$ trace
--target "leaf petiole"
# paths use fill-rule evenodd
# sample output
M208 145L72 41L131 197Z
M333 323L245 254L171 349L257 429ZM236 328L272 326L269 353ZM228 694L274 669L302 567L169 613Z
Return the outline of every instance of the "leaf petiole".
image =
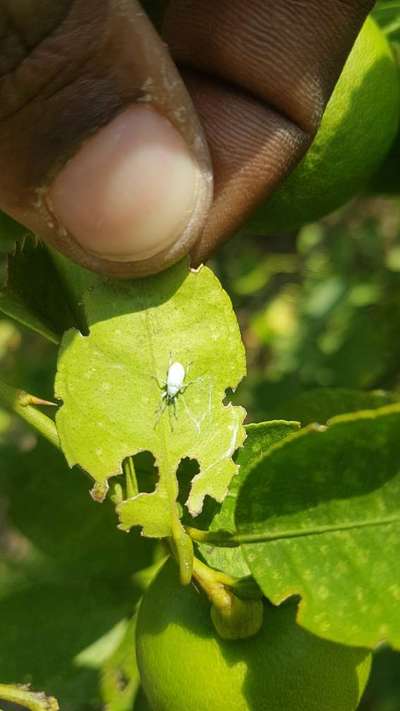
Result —
M52 419L48 417L33 406L36 405L53 405L55 404L43 400L21 390L12 387L0 380L0 404L17 415L44 437L52 444L56 447L60 448L59 440L55 424Z
M188 536L179 519L180 518L172 519L172 537L169 539L171 550L179 566L181 585L189 585L192 579L194 560L192 539Z
M217 547L228 548L232 548L239 547L241 542L238 538L237 534L233 534L229 532L221 531L215 531L217 532L201 530L191 527L186 527L186 531L192 540L197 543L201 543Z
M128 499L138 495L139 494L139 490L136 473L134 462L132 457L128 457L128 458L124 460L122 467L125 475L126 489L126 498Z

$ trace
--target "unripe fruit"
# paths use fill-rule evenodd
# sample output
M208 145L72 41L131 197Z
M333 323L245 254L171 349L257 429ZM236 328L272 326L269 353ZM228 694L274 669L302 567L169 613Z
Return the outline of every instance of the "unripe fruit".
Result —
M139 613L137 627L137 657L144 690L153 711L355 711L367 682L370 666L370 655L368 650L343 646L323 640L309 633L295 623L297 604L291 600L276 608L265 602L263 626L259 634L247 640L225 641L218 637L210 618L210 605L205 595L193 586L181 587L176 565L171 559L162 569L145 594Z
M373 176L367 190L372 193L390 195L395 195L400 193L400 125L396 137L392 144L391 148L383 163L379 168L378 172ZM398 81L400 87L400 44L396 42L391 45L396 61L398 73Z
M372 19L368 17L349 56L326 109L317 135L312 145L301 162L266 203L259 208L249 223L250 228L263 234L268 234L295 229L308 222L315 221L339 207L362 190L382 163L394 140L399 122L400 98L400 85L395 58L384 34Z
M133 711L151 711L150 707L142 689L139 689L139 691L136 699L134 704Z

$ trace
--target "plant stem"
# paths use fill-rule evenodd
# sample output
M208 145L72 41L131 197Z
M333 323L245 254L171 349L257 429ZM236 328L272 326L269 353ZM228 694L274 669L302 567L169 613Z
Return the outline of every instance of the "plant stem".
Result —
M120 483L118 482L111 482L111 499L116 506L123 502L124 500L124 494L123 489Z
M214 597L215 594L219 594L220 589L226 587L233 588L237 584L238 580L226 574L209 567L197 558L194 556L193 565L193 576L203 588L208 595Z
M123 461L123 470L125 475L126 487L126 498L131 498L139 494L139 489L136 474L134 462L132 457L129 457Z
M187 534L181 523L179 518L172 519L172 537L168 539L173 554L179 565L180 577L182 585L187 585L191 583L193 572L193 563L194 559L193 554L193 543L191 538Z
M51 697L46 697L44 694L32 692L29 687L0 684L0 698L5 701L12 703L18 704L23 706L31 711L59 711L59 705L55 698Z
M35 408L32 404L53 404L42 400L21 390L13 388L0 380L0 404L20 417L40 434L56 447L60 448L59 440L55 424L53 420Z
M238 539L238 535L226 532L214 532L206 531L190 527L186 527L186 531L193 541L217 547L238 547L242 543Z

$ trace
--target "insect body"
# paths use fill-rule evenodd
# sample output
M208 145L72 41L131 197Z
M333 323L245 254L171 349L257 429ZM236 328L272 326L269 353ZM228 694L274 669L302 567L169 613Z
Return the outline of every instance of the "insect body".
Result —
M184 366L178 362L173 362L168 369L164 393L163 397L166 397L169 402L172 402L177 395L186 389L185 380L186 372Z
M204 414L198 422L190 410L185 400L184 394L189 387L195 383L203 380L205 376L203 375L189 381L186 380L191 364L190 362L186 368L178 361L171 362L171 358L164 383L160 383L156 377L152 376L157 383L161 391L161 404L157 411L158 416L155 426L156 428L166 408L168 410L171 429L173 431L172 412L177 420L177 400L181 399L186 413L196 430L200 433L201 423L205 416Z
M168 406L172 405L173 411L176 418L176 401L179 396L183 394L190 383L185 383L186 371L185 367L181 363L176 361L170 364L168 368L165 382L163 384L159 383L159 386L162 392L161 396L162 402L159 412L158 422L163 413Z

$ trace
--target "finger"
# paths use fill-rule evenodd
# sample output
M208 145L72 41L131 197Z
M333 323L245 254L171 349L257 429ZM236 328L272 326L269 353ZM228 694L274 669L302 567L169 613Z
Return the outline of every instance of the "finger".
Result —
M186 90L165 47L135 0L23 0L0 0L0 207L56 248L88 268L122 276L143 274L160 270L187 253L198 237L210 202L212 183L208 151L202 130Z
M218 244L239 228L253 209L270 195L305 152L317 129L325 106L363 21L374 3L369 0L251 0L245 4L240 0L171 0L165 17L163 32L173 55L182 71L206 132L214 166L215 198L204 230L192 253L193 261L197 263L204 260Z

